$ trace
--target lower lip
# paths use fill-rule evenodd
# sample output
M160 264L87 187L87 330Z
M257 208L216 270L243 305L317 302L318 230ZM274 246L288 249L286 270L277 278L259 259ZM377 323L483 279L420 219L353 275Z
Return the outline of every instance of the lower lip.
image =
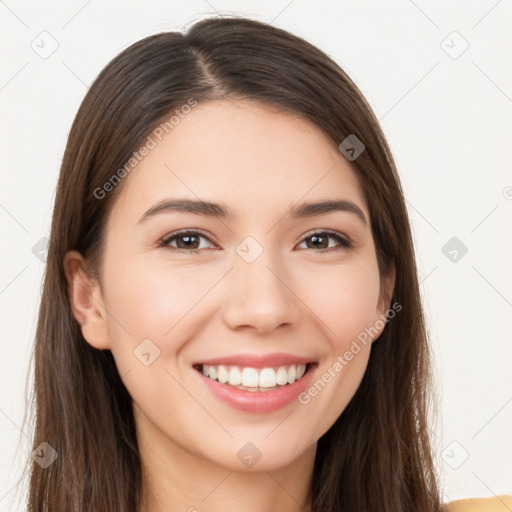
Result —
M211 379L194 369L194 370L212 393L225 403L236 409L246 412L261 413L266 413L276 411L292 403L308 386L317 364L308 369L308 370L300 380L271 391L251 391L241 390L237 388Z

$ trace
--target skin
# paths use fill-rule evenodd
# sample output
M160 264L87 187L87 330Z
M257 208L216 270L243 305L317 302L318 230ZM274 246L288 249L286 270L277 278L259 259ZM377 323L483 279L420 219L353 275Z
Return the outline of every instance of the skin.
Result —
M199 104L152 150L125 179L108 220L104 258L99 282L85 274L81 254L70 251L64 260L73 311L87 342L97 349L111 349L121 376L133 399L138 438L147 481L146 492L155 496L155 511L260 512L264 510L307 511L306 497L318 440L332 425L356 392L366 368L372 343L368 343L307 406L295 401L279 411L257 414L232 409L205 389L191 363L228 354L285 352L317 360L316 380L342 355L365 328L373 325L390 306L380 289L392 289L395 275L380 279L370 225L360 221L354 213L338 211L302 219L291 219L286 215L297 202L344 198L358 205L370 223L364 196L351 165L313 125L293 115L279 112L257 103L242 100ZM169 197L207 200L227 204L236 217L223 219L178 212L161 213L138 223L146 211L160 201ZM199 228L212 242L201 237L199 254L176 250L184 239L174 239L170 247L159 247L157 243L174 231ZM349 250L330 237L328 249L317 248L309 236L322 228L338 231L353 241L355 247ZM261 255L250 264L238 255L235 248L249 235L264 249ZM161 354L147 367L134 356L134 350L146 338L159 348ZM252 468L245 467L236 454L247 442L253 443L263 456ZM149 510L148 502L140 510Z

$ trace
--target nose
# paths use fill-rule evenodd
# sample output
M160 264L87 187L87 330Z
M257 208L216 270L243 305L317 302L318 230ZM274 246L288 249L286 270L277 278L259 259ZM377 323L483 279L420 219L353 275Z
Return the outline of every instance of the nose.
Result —
M248 263L236 255L233 269L227 276L224 299L224 321L233 330L252 329L260 334L268 333L279 327L286 325L290 326L295 324L299 317L299 299L293 290L293 286L283 265L275 261L271 261L264 251L254 262Z

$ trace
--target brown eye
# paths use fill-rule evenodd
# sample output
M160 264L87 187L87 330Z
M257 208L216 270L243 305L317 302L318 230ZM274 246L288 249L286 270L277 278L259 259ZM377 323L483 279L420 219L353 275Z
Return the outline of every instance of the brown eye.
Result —
M182 252L197 253L202 249L206 248L208 247L201 246L201 239L205 240L210 243L212 243L210 239L204 235L194 231L182 231L184 232L175 233L165 238L160 242L159 246L177 250ZM172 244L176 240L176 245Z
M350 241L345 238L340 234L336 232L324 231L319 231L308 236L304 238L302 243L306 243L308 249L328 249L338 247L347 248L351 248L353 247ZM335 240L336 244L331 244L329 240Z

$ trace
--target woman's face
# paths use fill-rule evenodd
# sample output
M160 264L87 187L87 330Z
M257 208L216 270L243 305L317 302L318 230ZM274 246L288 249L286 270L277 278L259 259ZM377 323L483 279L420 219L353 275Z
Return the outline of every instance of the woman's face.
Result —
M161 453L187 453L232 470L267 470L283 467L315 448L317 440L329 429L354 395L367 366L371 343L383 329L382 316L390 305L379 296L381 286L368 210L355 174L343 156L308 122L249 101L220 101L197 105L154 146L126 178L108 220L100 287L90 289L94 300L87 312L74 305L85 339L96 348L111 349L124 384L133 398L138 433L144 444ZM339 201L337 208L307 206L328 201Z

